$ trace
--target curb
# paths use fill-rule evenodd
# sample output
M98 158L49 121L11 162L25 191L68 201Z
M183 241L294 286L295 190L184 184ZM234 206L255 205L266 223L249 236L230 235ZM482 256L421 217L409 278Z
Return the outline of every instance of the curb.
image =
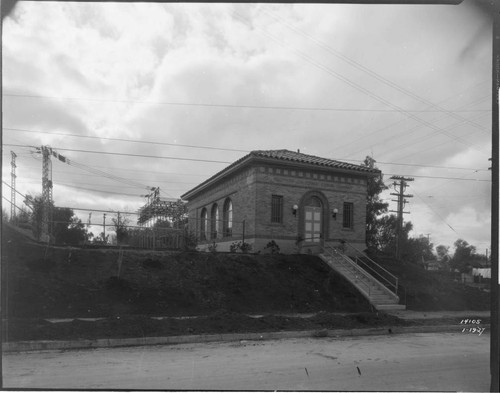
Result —
M100 339L89 340L61 341L52 340L8 342L2 343L2 352L27 352L31 351L87 349L156 345L168 345L192 343L245 341L257 341L311 337L316 338L330 337L334 338L398 334L419 333L459 333L464 326L450 325L436 325L432 326L388 327L361 329L340 329L332 330L328 329L320 330L295 331L251 333L217 334L180 336ZM490 324L481 326L489 330Z

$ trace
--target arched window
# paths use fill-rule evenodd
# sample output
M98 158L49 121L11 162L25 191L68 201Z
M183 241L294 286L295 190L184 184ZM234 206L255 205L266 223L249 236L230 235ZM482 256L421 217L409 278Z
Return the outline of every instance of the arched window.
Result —
M203 208L201 212L200 232L200 236L201 240L206 240L207 238L208 217L207 210L206 208Z
M320 199L316 196L312 196L306 200L304 204L304 205L308 206L317 207L322 207L322 203Z
M226 237L231 237L232 235L233 213L233 209L232 202L230 198L226 198L223 208L223 236Z
M219 225L219 211L218 206L219 205L215 204L212 206L211 213L211 239L216 239Z

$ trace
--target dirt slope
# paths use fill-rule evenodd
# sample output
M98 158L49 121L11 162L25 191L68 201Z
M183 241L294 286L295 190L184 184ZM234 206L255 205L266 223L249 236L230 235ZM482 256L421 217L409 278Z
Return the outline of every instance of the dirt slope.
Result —
M2 297L7 317L29 318L102 317L126 315L174 316L187 315L205 315L222 310L239 313L295 313L329 311L357 312L370 310L370 306L347 281L333 272L317 257L305 255L259 255L164 252L151 252L131 250L101 249L47 248L37 244L27 242L15 234L4 231L2 253Z
M445 310L449 311L468 310L490 310L490 293L479 289L466 286L456 281L457 276L451 273L441 272L429 272L414 264L398 260L392 257L380 253L374 254L373 253L369 256L399 278L399 282L401 289L399 296L404 300L406 299L407 308L412 310L431 311Z

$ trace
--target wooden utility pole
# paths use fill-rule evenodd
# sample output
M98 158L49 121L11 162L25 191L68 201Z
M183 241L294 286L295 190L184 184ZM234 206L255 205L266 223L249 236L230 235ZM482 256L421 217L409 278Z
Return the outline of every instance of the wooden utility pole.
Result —
M103 217L103 242L106 243L106 215L104 212Z
M401 257L403 234L403 214L410 213L404 211L404 208L408 202L406 198L410 198L414 196L410 194L405 194L406 189L408 186L408 182L413 181L413 178L408 178L401 176L392 176L391 179L394 180L393 187L398 192L389 194L396 196L398 200L391 200L397 203L397 211L391 210L391 212L397 213L397 230L396 253L396 259Z
M42 235L47 238L47 241L50 242L50 238L51 228L53 196L52 191L53 186L52 179L52 165L50 157L52 153L52 149L47 146L41 146L42 160L42 201L43 199L42 208Z
M17 155L12 151L11 152L11 215L10 217L12 221L15 217L16 213L15 207L16 203L15 199L16 197L16 159Z

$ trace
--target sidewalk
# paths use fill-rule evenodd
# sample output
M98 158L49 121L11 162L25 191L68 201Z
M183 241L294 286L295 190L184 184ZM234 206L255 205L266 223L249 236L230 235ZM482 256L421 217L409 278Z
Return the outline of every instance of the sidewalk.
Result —
M333 338L382 335L421 333L461 333L465 327L479 327L484 328L481 333L489 334L490 324L484 324L479 321L480 325L476 324L472 325L470 322L439 325L397 326L389 326L373 328L343 329L323 329L299 331L288 331L253 333L207 334L178 336L101 339L74 340L70 341L54 340L7 342L2 344L2 352L16 352L54 350L89 349L98 348L132 346L165 345L192 343L238 341L242 342L256 340L272 340L309 337L314 338L322 338L329 337ZM407 310L385 312L405 320L448 319L454 318L476 320L490 316L490 311L446 311L426 312ZM74 319L53 319L52 323L63 323ZM88 318L88 320L96 320L100 318ZM309 316L312 314L304 314L303 317Z
M397 317L406 320L433 319L453 318L472 319L477 319L481 317L490 317L491 313L488 309L488 311L424 311L402 310L395 310L393 311L387 310L386 313Z

